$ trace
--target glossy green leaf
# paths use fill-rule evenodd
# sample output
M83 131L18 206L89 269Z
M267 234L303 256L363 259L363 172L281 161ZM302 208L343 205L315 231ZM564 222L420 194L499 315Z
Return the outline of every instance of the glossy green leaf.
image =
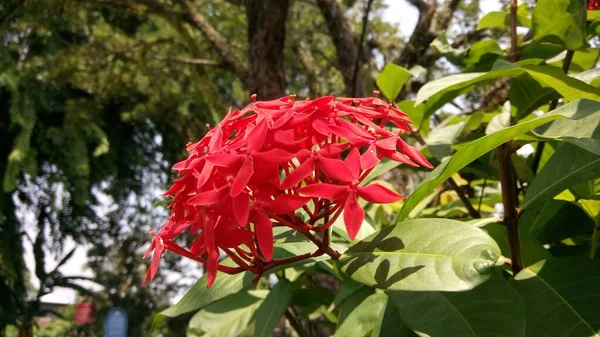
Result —
M212 337L224 337L237 336L243 331L247 329L254 316L257 309L262 303L269 292L268 290L255 290L251 291L242 291L212 303L201 310L192 317L188 326L192 331L202 332Z
M600 111L600 102L585 100L579 100L566 104L552 112L537 118L502 130L498 132L481 138L471 142L459 150L450 158L444 161L431 172L428 175L417 189L405 200L404 205L398 215L396 222L405 219L415 206L422 200L433 192L436 187L455 173L483 155L509 140L513 139L517 136L549 122L553 120L566 117L574 120L586 117L593 113Z
M500 249L491 237L480 229L459 221L443 219L417 219L403 222L394 226L388 226L351 246L339 259L343 272L354 280L376 288L396 290L422 290L459 291L473 288L488 279L493 268L500 256Z
M404 322L395 304L387 297L385 302L385 306L379 314L370 337L410 337L417 336Z
M579 200L578 203L583 210L587 213L589 217L595 221L595 222L600 224L600 200Z
M214 284L209 288L206 287L206 274L201 277L183 297L181 300L174 305L162 311L153 318L152 325L153 328L157 327L166 317L175 317L183 314L201 309L215 301L238 292L246 288L253 286L252 279L256 276L246 272L233 275L218 272Z
M596 48L584 48L574 53L570 64L569 71L571 73L580 73L594 67L594 65L598 62L600 54L600 49ZM546 63L554 66L562 68L563 63L565 58L567 54L566 50L551 59L547 60Z
M523 226L519 226L520 239L521 241L522 257L525 265L530 265L547 258L551 257L551 255L535 237L529 232L529 227ZM482 229L486 231L495 241L501 249L502 255L508 258L512 258L511 250L506 226L498 223L485 225ZM523 215L519 220L519 225L526 219Z
M559 140L568 142L600 155L600 110L584 118L576 120L565 119L561 120L557 120L542 126L533 130L532 133L543 140Z
M355 281L347 278L343 280L340 289L333 301L332 306L334 307L340 304L348 298L357 292L362 288L365 287L364 285Z
M426 336L449 336L476 337L509 336L514 337L525 336L525 318L524 309L519 296L508 284L498 271L489 280L472 290L461 292L427 292L387 291L389 298L394 302L406 324L418 334Z
M332 226L333 231L338 235L348 242L353 242L348 235L344 222L343 211L340 215L334 222ZM362 239L370 235L376 231L371 224L365 219L364 219L354 241Z
M480 228L490 224L497 223L501 221L502 220L495 217L491 217L489 218L475 219L473 220L465 221L465 223L471 225L475 227L479 227Z
M451 147L456 141L464 129L466 124L465 122L464 122L454 124L436 127L430 132L426 142L430 152L434 156L438 159L441 160L452 153L452 149Z
M488 28L509 28L511 20L510 16L510 12L508 11L496 11L490 12L483 16L477 25L477 30L480 30ZM530 20L526 2L518 7L517 16L517 24L518 26L530 28L531 26L531 18Z
M272 335L273 330L292 301L295 292L298 288L299 284L290 282L284 279L282 279L273 287L257 310L255 315L256 319L254 337L267 337Z
M493 65L496 60L504 54L504 52L497 41L492 39L484 40L473 43L469 49L463 61L466 66L467 64L465 71L487 70Z
M474 86L481 84L486 83L505 77L515 78L527 73L543 86L552 88L562 95L568 101L584 98L600 100L600 89L599 89L577 79L564 74L560 68L535 65L519 65L500 60L494 65L494 69L488 72L478 72L458 74L447 76L427 83L420 89L415 100L415 104L420 104L426 101L425 108L426 109L425 116L429 116L438 109L456 97L467 92L470 92Z
M533 337L541 336L600 337L600 310L598 310L600 301L600 260L580 259L549 259L537 263L520 271L510 283L517 290L523 301L526 315L526 335Z
M527 229L531 235L534 235L542 244L549 244L555 242L559 242L564 239L579 235L585 235L591 233L594 226L593 222L584 211L574 203L562 200L548 200L535 209L527 210L523 213L523 216L531 214L533 217L531 223L522 224L522 228Z
M375 167L360 184L361 186L365 186L366 185L373 180L377 179L380 176L390 171L399 166L400 166L401 163L395 161L389 160L383 160L380 164Z
M532 28L533 32L533 40L537 41L542 39L560 42L569 50L577 50L587 45L587 40L585 31L586 13L586 1L580 0L538 0L533 12Z
M384 307L386 302L386 295L382 292L376 292L363 299L359 304L350 307L351 311L347 314L345 318L338 326L333 337L345 337L364 336L373 330L378 319L380 313Z
M509 99L515 113L515 120L520 120L528 115L536 109L548 104L551 100L560 98L559 94L549 86L536 80L530 74L526 73L514 79L509 91Z
M533 180L528 188L523 200L522 209L527 209L539 204L553 197L568 188L575 185L600 176L600 155L585 150L581 148L567 143L562 145L549 160Z
M377 86L388 100L393 102L400 92L402 88L406 82L412 75L409 71L401 67L391 63L388 63L384 68L378 76L377 75L376 82Z

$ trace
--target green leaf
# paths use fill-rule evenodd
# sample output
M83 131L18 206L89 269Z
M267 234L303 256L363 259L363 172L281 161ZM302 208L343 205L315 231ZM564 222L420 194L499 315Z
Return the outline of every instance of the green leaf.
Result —
M588 215L591 219L593 219L596 223L600 223L600 200L579 200L578 203L581 207Z
M547 244L560 241L564 239L578 235L585 235L591 233L594 227L594 223L583 210L573 203L562 200L549 200L537 209L526 210L522 216L531 214L533 221L522 225L521 227L526 229L542 243Z
M441 160L446 157L452 153L452 149L451 147L456 141L465 128L466 122L462 122L454 124L437 127L430 132L428 137L426 141L429 149L432 155Z
M503 106L502 111L494 116L490 121L487 126L485 131L486 135L492 134L497 132L510 126L511 118L511 107L510 102L507 101Z
M210 288L206 288L207 276L205 273L183 297L178 303L162 311L153 318L152 325L153 330L167 317L175 317L183 314L201 309L206 306L215 301L238 292L249 287L253 286L252 280L255 276L246 272L233 275L218 272L214 283Z
M388 100L392 102L396 99L402 88L406 82L412 75L409 71L401 67L394 64L388 63L384 68L381 73L377 76L376 81L377 86Z
M544 336L600 336L600 312L598 304L600 300L600 260L578 259L559 259L555 258L539 262L519 272L510 283L518 292L523 300L526 316L526 335L531 337Z
M384 159L384 160L374 168L360 184L362 186L366 186L368 183L382 175L392 170L400 165L401 163L395 161Z
M521 120L535 110L544 105L548 104L549 100L561 98L559 94L549 86L535 80L530 74L526 73L514 79L509 91L509 99L515 113L515 120Z
M489 278L491 271L500 256L500 249L493 239L480 229L459 221L443 219L417 219L406 221L394 226L389 226L356 243L345 252L340 259L343 272L354 280L376 288L396 290L422 290L457 291L471 289Z
M364 287L364 285L355 281L351 279L345 278L342 283L340 289L337 294L333 301L332 306L334 307L340 304L350 297L362 288Z
M252 291L243 291L232 295L212 303L201 310L191 318L188 327L194 331L201 331L212 337L224 337L237 336L243 331L247 329L254 316L257 309L263 302L269 291L267 290L254 290Z
M374 329L374 327L380 313L383 309L386 302L386 295L382 292L376 292L366 297L366 298L357 305L350 307L351 311L347 314L345 318L338 326L333 337L347 337L364 336Z
M528 188L523 200L522 209L528 209L545 201L552 198L567 188L600 176L600 155L589 152L579 147L567 143L562 145L549 160L538 174L533 180Z
M499 272L495 272L490 280L471 290L463 292L427 292L387 291L388 296L393 302L407 325L420 335L431 336L450 336L473 337L511 336L512 337L525 336L525 320L524 309L518 294L511 288Z
M299 283L291 283L283 278L274 286L256 312L255 337L264 337L271 336L274 329L280 319L292 301L295 291L299 288Z
M468 70L476 70L476 67L480 68L484 70L488 70L500 56L502 56L504 53L497 40L489 39L491 40L485 40L479 41L475 43L469 48L467 53L463 61L465 65L469 65Z
M600 49L596 48L584 48L574 53L569 67L569 73L580 73L594 67L594 66L598 61L600 54ZM551 59L547 60L546 63L553 66L562 68L563 63L568 51L565 50ZM589 81L585 83L590 83Z
M501 220L495 217L491 217L489 218L475 219L473 220L465 221L465 223L475 227L479 227L480 228L490 224L492 224L500 222Z
M443 162L431 172L428 175L417 189L405 200L404 205L397 217L396 222L405 219L406 217L419 202L432 193L437 186L473 161L507 141L512 139L519 135L538 127L553 120L566 117L574 120L583 118L593 113L600 111L600 102L585 100L578 100L567 104L557 109L552 112L537 118L502 130L498 132L481 138L471 142L459 150L451 157Z
M586 117L576 120L565 119L561 120L557 120L535 129L531 132L537 137L544 140L556 140L565 141L583 148L589 151L600 155L600 124L600 111L591 114Z
M569 50L577 50L588 45L585 31L586 19L586 1L580 0L538 0L533 12L532 28L533 34L533 40L537 41L542 39L560 42Z
M338 235L342 237L345 241L349 242L353 242L348 235L346 229L344 222L343 210L340 215L334 222L332 226L333 231ZM364 219L358 232L354 240L359 240L364 238L370 235L376 231L371 224L365 219Z
M528 227L521 225L520 224L519 229L523 261L525 265L530 265L547 258L551 257L551 255L535 237L530 232ZM497 223L484 226L482 229L486 231L495 241L501 249L502 255L508 258L512 258L507 230L506 226ZM521 224L525 217L521 216L518 223Z
M385 306L380 313L373 329L371 337L412 337L417 335L404 323L395 304L387 296Z
M430 129L429 118L425 118L425 109L424 105L415 106L415 102L412 100L404 100L396 104L397 107L408 115L410 120L418 127L418 131L423 135L427 135Z
M479 22L477 26L477 30L480 30L488 28L509 28L511 20L509 11L494 11L486 14ZM517 25L523 27L531 28L531 20L529 19L529 15L526 3L522 3L518 8L517 15Z
M568 101L584 98L600 100L600 89L599 89L577 79L564 74L561 69L554 67L531 65L520 65L500 60L495 63L493 70L486 72L476 72L450 75L427 83L418 92L415 102L417 105L427 101L425 105L425 117L429 116L438 109L459 95L472 91L472 88L477 85L487 83L505 77L515 78L527 73L543 86L552 88L562 95Z

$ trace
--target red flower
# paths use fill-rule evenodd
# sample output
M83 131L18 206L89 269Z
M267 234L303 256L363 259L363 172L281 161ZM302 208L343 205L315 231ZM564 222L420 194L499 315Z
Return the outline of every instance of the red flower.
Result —
M300 194L312 197L323 198L340 202L344 204L344 220L349 237L353 240L356 236L364 219L364 211L357 203L357 195L368 201L374 203L386 203L395 202L403 199L403 197L378 184L372 184L365 187L359 187L361 170L361 158L357 148L354 147L344 162L339 161L338 168L340 173L348 184L346 185L340 185L325 183L313 184L299 189Z
M600 0L589 0L588 3L588 10L596 10L600 9Z
M294 95L270 101L256 101L241 110L230 110L222 121L197 142L187 144L189 158L172 166L180 175L165 194L172 198L170 218L154 238L146 254L154 253L145 282L155 277L161 256L168 250L206 265L207 283L209 287L213 284L218 271L229 273L248 271L259 274L287 260L273 260L274 241L273 226L287 226L307 236L321 249L317 238L309 233L326 230L344 210L344 223L350 237L354 239L364 219L364 212L357 202L358 196L372 203L386 203L401 200L401 196L380 185L360 186L361 182L384 157L412 166L432 167L419 151L404 142L401 137L402 132L410 131L409 122L404 113L378 98L338 98L327 96L312 100L296 101ZM222 266L218 260L223 252L239 267ZM191 242L188 249L174 241ZM397 130L387 130L388 121ZM178 240L183 236L192 236L191 240ZM296 213L303 212L305 221Z

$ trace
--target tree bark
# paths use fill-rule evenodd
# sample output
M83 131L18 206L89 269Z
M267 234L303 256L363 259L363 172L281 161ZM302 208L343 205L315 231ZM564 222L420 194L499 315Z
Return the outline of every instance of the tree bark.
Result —
M438 4L436 0L407 0L419 10L419 18L416 26L408 42L402 52L396 63L405 67L410 67L416 64L419 64L427 68L435 61L434 55L426 55L428 49L439 33L447 29L460 0L450 0L438 14Z
M348 96L354 94L359 97L364 96L364 87L359 75L356 83L354 83L354 76L356 61L358 56L358 49L355 43L351 27L349 23L336 0L317 0L318 5L327 25L329 33L335 45L338 61L338 67L342 75L345 87L345 92Z
M285 25L290 4L290 0L249 0L245 1L248 27L248 40L249 44L248 51L250 63L249 88L251 92L257 94L259 100L264 100L277 98L286 95L286 86L284 66Z

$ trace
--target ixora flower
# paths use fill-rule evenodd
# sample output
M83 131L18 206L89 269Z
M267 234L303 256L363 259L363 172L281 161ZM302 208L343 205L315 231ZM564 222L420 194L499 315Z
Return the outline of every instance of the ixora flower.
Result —
M349 238L355 239L364 218L364 212L356 199L360 198L373 203L386 203L398 201L404 197L378 184L362 186L362 182L384 157L407 165L432 167L419 151L404 142L399 135L410 130L407 115L379 98L375 97L365 98L339 98L328 96L312 100L296 101L294 95L270 101L255 101L241 110L230 110L221 123L212 129L198 142L188 144L189 157L173 166L180 176L165 194L172 198L170 218L155 236L145 256L153 252L153 258L144 283L155 277L162 254L169 251L203 263L207 274L207 287L212 285L218 271L230 274L247 271L260 275L275 266L324 254L337 258L339 254L329 246L329 235L327 230L342 213ZM314 252L290 258L273 260L274 245L273 226L286 226L303 234L316 245ZM225 266L218 263L221 252L227 254L237 267ZM394 126L395 132L385 128L388 122ZM191 243L182 246L174 241Z

